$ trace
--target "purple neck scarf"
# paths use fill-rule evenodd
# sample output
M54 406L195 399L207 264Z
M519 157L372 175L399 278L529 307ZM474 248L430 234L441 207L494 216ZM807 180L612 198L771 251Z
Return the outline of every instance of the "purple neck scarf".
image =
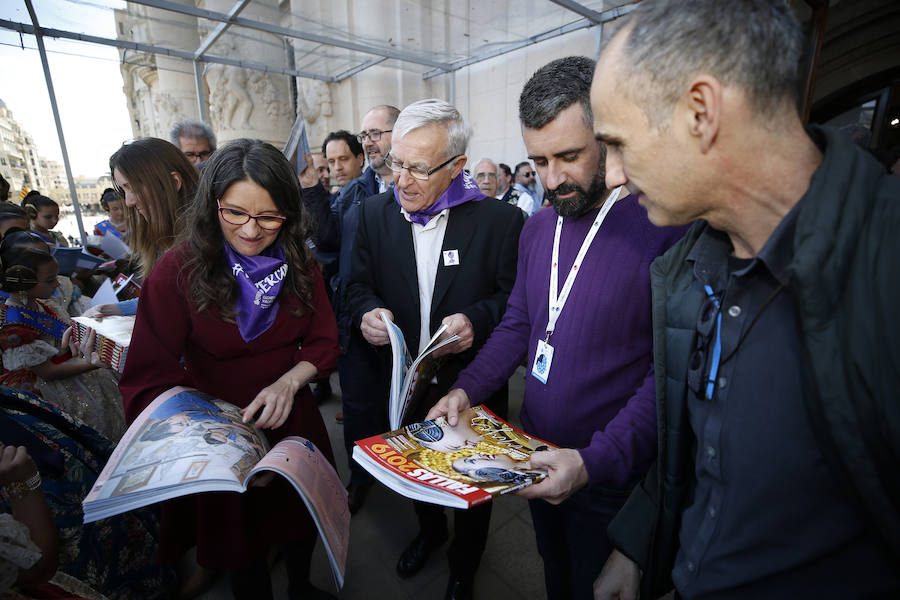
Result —
M256 256L246 256L237 252L226 241L224 245L226 256L239 287L239 296L236 302L236 319L240 335L247 343L263 334L274 322L277 316L279 305L277 300L289 267L284 259L284 254L280 239Z
M445 209L454 207L469 201L479 201L485 197L480 191L476 183L468 173L462 171L451 183L447 189L434 204L427 208L422 210L408 213L409 218L412 222L425 226L432 217ZM394 186L394 195L396 202L400 204L399 190Z

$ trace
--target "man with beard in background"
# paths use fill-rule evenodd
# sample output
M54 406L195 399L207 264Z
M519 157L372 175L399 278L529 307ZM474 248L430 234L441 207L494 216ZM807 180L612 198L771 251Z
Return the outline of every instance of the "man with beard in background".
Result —
M591 598L593 582L611 550L606 534L607 525L626 499L633 485L646 473L657 450L654 370L652 366L650 262L675 242L685 230L656 228L633 196L605 188L605 147L595 139L589 98L594 62L586 57L568 57L544 65L526 84L519 100L524 143L544 183L552 210L540 211L527 222L520 237L517 278L502 320L473 362L459 376L452 389L429 411L428 420L445 414L454 425L459 411L481 402L506 381L527 356L528 373L521 418L525 431L561 448L534 454L527 468L548 468L548 479L518 492L529 500L539 550L544 562L548 599Z

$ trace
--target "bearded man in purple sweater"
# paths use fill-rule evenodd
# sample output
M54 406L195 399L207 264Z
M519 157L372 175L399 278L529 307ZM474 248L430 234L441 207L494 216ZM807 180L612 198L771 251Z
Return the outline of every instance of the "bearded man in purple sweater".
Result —
M453 425L460 410L483 401L505 383L525 357L528 373L521 420L526 431L561 448L533 455L529 468L546 467L550 477L519 492L528 497L540 553L543 558L548 599L592 598L592 584L611 550L606 534L607 525L624 502L634 484L646 473L657 451L655 393L652 353L649 264L683 235L684 229L660 229L651 224L636 198L605 189L605 147L595 139L589 96L594 62L586 57L568 57L546 64L526 83L520 98L520 117L526 149L540 176L553 210L541 210L527 221L520 238L516 281L502 320L471 364L461 372L452 390L429 411L429 420L445 414Z

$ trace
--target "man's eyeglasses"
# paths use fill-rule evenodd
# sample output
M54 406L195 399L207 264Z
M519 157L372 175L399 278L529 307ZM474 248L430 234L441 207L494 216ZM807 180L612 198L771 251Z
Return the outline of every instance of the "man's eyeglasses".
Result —
M687 378L688 386L698 399L712 400L715 390L716 380L721 362L721 325L722 317L720 309L720 302L709 285L704 285L707 298L701 307L697 322L697 330L698 334L696 347L689 360ZM712 340L712 346L710 359L706 360ZM712 330L715 324L715 339L711 340Z
M439 165L431 169L420 167L407 167L403 166L401 161L397 160L391 153L385 159L385 164L395 173L399 175L405 168L413 178L424 181L428 180L430 176L456 159L464 155L457 155L450 158Z
M189 151L183 153L190 159L199 158L202 160L206 160L211 156L212 152L207 150L197 152L193 152Z
M701 307L697 322L697 339L696 348L689 360L687 375L688 386L698 399L712 400L716 391L719 369L734 356L766 308L778 295L784 286L779 284L764 302L738 339L734 347L726 357L722 358L722 318L720 301L709 284L703 286L708 297ZM713 338L713 326L715 326L715 337Z
M367 138L374 142L380 141L382 134L389 133L393 130L383 130L373 129L368 131L363 131L356 135L356 137L360 143L364 143Z
M223 207L217 200L218 211L222 219L226 222L233 225L244 225L251 219L255 219L258 226L262 229L272 231L280 229L288 217L277 215L252 215L244 211L238 209L227 207Z
M481 181L487 179L497 179L497 174L493 172L480 172L475 174L474 179L477 181Z
M520 173L520 176L524 178L531 178L535 176L535 173L533 172L524 172Z

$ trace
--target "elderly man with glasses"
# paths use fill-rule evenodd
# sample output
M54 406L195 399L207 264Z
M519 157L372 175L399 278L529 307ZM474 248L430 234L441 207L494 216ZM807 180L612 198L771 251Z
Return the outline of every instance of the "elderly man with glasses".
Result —
M365 346L378 349L380 384L368 390L369 407L362 423L352 425L345 407L345 434L355 430L354 440L386 430L390 376L390 346L383 314L401 328L410 352L420 353L441 324L448 326L443 336L458 335L460 339L436 352L444 357L419 409L412 409L411 421L420 420L427 408L447 391L459 372L470 362L502 316L515 279L518 239L524 220L522 212L494 198L486 197L464 170L470 129L456 109L445 102L433 99L415 102L402 111L393 127L393 145L384 162L394 172L395 188L366 201L361 207L346 297L353 324L348 354L353 360ZM471 598L474 575L486 542L491 508L489 504L455 514L455 537L448 551L451 572L447 590L447 598ZM446 517L440 507L416 504L420 530L401 556L396 569L401 577L411 577L423 567L429 554L447 539ZM509 393L505 385L487 403L494 411L504 415Z

